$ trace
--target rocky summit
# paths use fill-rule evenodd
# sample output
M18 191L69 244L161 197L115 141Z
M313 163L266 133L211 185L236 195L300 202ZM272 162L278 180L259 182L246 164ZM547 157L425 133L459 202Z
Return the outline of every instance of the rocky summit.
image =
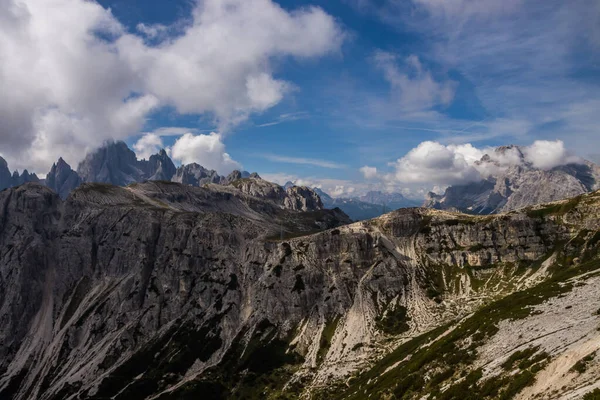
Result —
M475 214L489 214L509 211L536 204L564 199L595 190L600 189L600 166L588 161L558 166L548 170L537 168L530 163L526 162L522 149L517 146L500 146L494 150L493 157L486 154L477 163L478 168L489 173L487 179L462 185L449 186L442 195L429 192L423 206L439 209L451 210ZM512 165L506 166L498 163L497 157L509 155L513 158Z
M304 203L283 207L292 196L253 178L238 179L231 185L210 184L200 188L169 182L134 183L126 187L84 183L63 200L44 185L29 183L0 193L0 398L15 399L298 399L421 399L502 399L523 398L576 399L595 389L600 368L600 318L597 294L600 289L600 193L594 192L566 200L493 216L475 216L421 208L401 209L371 220L351 224L340 210L305 209Z

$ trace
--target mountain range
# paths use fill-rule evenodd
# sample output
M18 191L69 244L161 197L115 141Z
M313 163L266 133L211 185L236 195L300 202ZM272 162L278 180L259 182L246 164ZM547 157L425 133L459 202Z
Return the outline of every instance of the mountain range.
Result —
M508 399L519 398L578 399L598 386L600 339L597 293L600 289L600 192L493 216L476 216L423 208L400 209L371 220L353 223L340 210L307 210L313 207L282 207L283 189L251 177L237 179L229 185L211 183L199 187L164 181L135 182L125 187L101 183L82 183L65 200L41 183L27 183L0 193L0 399L104 399L384 399Z
M101 183L119 186L124 186L149 181L157 181L174 182L198 187L211 184L222 185L232 185L244 193L254 196L261 196L273 200L282 207L289 209L300 209L306 211L320 210L324 207L318 195L310 188L296 186L285 188L262 179L258 174L244 171L234 171L227 176L221 176L216 171L207 169L198 164L193 163L176 167L166 152L162 150L145 160L138 160L134 152L122 141L108 143L95 151L88 154L75 171L61 158L54 164L44 180L40 180L35 174L29 174L26 169L20 174L16 171L11 175L5 160L0 157L0 190L21 185L28 182L41 182L57 193L62 199L66 199L70 193L84 183Z
M420 201L408 199L399 193L389 193L378 191L370 191L363 195L355 197L341 197L333 198L319 188L313 188L321 198L326 208L339 208L355 221L365 220L377 217L395 209L420 206Z
M499 147L476 162L477 168L490 172L484 179L466 184L450 186L440 195L430 192L423 203L405 197L401 194L372 191L360 196L334 198L319 188L296 188L291 181L282 186L261 179L259 175L243 171L235 171L225 177L196 163L176 167L164 149L145 160L138 160L134 152L123 142L109 142L104 146L88 154L75 170L60 157L43 180L25 170L20 174L16 171L11 174L6 161L0 157L0 190L30 182L42 182L65 199L70 192L85 182L105 183L120 186L147 181L170 181L198 187L208 184L230 185L239 180L236 186L247 193L279 199L279 204L286 207L301 207L312 209L340 207L354 222L377 217L391 210L418 206L476 214L492 214L510 211L536 204L564 199L600 188L600 167L588 161L558 166L548 170L537 168L527 161L521 148L513 145ZM501 165L497 159L508 154L517 158L509 165Z

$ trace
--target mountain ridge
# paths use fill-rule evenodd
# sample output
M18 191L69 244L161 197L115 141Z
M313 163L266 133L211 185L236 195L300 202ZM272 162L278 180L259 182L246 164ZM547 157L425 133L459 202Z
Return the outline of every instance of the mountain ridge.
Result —
M123 187L85 183L65 200L40 184L29 184L0 192L0 235L2 291L0 338L0 394L18 399L35 398L43 399L111 397L133 399L192 396L261 398L266 386L271 396L329 395L326 388L333 384L338 398L356 398L357 383L367 384L374 394L404 393L400 377L389 386L385 379L345 381L354 374L367 372L411 344L428 362L420 365L424 373L446 372L445 361L475 352L485 358L484 347L504 325L486 332L473 349L464 350L473 331L458 327L441 352L448 357L434 359L418 344L422 333L437 343L447 336L440 334L489 302L534 288L563 274L584 273L589 262L597 263L600 192L493 216L472 216L431 209L401 209L372 220L347 225L330 211L304 212L280 208L274 201L252 196L233 186L210 185L200 188L165 182L146 182ZM415 376L403 356L384 366L392 376ZM452 374L436 378L441 384L472 367L460 361ZM600 322L593 314L597 304L585 304L591 322ZM499 391L509 391L509 381L497 380ZM492 353L503 360L512 352ZM417 391L430 390L424 384Z

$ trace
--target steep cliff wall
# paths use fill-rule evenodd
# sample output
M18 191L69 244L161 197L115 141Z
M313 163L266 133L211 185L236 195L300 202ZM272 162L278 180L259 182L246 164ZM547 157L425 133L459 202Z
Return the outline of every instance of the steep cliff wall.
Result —
M594 246L598 223L596 194L539 208L491 217L476 217L424 209L402 209L373 220L342 226L345 215L325 209L308 213L281 209L276 203L239 193L188 187L172 183L145 183L122 188L105 185L83 185L64 201L45 187L31 184L0 193L0 396L17 399L108 398L179 398L200 393L207 398L305 396L368 367L405 340L466 315L491 300L542 282L557 268L578 264Z

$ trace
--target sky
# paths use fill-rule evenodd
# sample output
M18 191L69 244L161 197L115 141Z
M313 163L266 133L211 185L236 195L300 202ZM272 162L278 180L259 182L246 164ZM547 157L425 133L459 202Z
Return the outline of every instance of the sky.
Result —
M43 176L60 156L75 168L85 155L109 140L124 140L142 159L165 147L177 164L195 162L224 174L238 168L254 172L282 184L288 181L321 187L335 196L351 196L372 189L399 191L414 197L452 185L480 179L484 175L475 162L495 146L511 144L522 145L527 161L543 169L584 159L600 160L600 3L596 0L502 0L317 0L311 1L273 0L0 0L0 153L13 169L27 169ZM499 163L521 163L509 158Z

